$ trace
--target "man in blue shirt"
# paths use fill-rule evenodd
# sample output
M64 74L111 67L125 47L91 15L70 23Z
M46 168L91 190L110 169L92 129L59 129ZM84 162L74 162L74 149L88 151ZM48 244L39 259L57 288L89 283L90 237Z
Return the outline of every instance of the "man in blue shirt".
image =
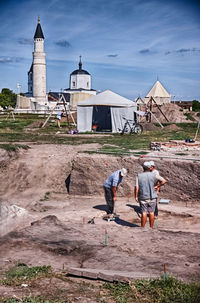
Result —
M127 172L128 171L124 168L121 169L116 171L110 175L104 183L105 199L106 199L107 207L107 213L110 217L111 216L113 215L114 207L114 203L116 200L116 193L118 185L122 182L124 176L126 176Z

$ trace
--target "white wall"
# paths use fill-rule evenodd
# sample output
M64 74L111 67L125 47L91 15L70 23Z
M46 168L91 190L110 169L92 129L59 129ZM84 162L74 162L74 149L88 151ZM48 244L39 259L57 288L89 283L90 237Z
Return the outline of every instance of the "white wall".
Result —
M46 101L46 56L44 52L44 40L42 39L35 39L34 43L33 62L33 97L41 100L40 101L40 102L45 103Z
M76 75L71 75L70 84L70 89L76 89L83 88L89 90L91 89L91 75L85 75L87 74L80 75L82 74L78 74Z

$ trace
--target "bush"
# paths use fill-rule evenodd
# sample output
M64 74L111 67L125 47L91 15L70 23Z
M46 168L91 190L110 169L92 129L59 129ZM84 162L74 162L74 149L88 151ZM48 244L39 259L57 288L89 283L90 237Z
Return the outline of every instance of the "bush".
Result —
M5 109L9 107L10 105L13 109L16 105L17 96L16 94L12 92L13 91L7 88L3 88L0 94L0 106L1 106Z
M195 111L200 111L200 102L197 100L193 100L192 103L192 110Z
M184 114L187 118L187 120L195 121L195 120L191 114L192 113L184 113Z

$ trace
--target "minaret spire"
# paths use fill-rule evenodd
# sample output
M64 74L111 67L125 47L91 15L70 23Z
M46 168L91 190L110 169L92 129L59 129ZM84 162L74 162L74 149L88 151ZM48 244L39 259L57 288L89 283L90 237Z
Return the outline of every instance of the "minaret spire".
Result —
M82 63L81 58L82 56L80 54L79 58L80 56L79 66L79 70L82 70Z
M35 33L34 38L35 39L40 38L44 39L44 37L40 23L40 17L38 17L38 22Z

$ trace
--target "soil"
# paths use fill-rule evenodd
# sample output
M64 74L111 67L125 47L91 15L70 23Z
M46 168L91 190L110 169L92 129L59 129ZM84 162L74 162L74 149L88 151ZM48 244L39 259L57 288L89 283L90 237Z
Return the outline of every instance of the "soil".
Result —
M158 130L159 132L160 128L161 127L157 126L153 125L155 124L145 122L141 124L143 128L143 131L157 131Z
M166 126L165 125L165 129L172 130L178 130L182 129L175 124L171 124Z
M148 156L156 162L157 169L169 181L160 193L160 198L171 199L169 204L159 204L159 215L153 229L149 228L148 223L143 230L140 226L140 215L139 208L133 197L135 175L142 170L141 165L145 158L133 157L114 157L106 155L82 153L86 150L94 150L99 146L95 144L78 146L56 145L47 145L32 145L30 149L8 155L6 151L0 150L1 205L16 205L26 209L28 215L20 221L17 228L13 226L13 230L9 233L2 235L0 242L0 267L2 271L20 262L30 266L45 265L51 265L54 270L61 270L68 267L112 270L143 273L159 276L163 273L163 267L165 263L168 274L187 281L200 281L199 271L200 267L199 247L200 243L200 163L199 150L193 150L187 151L187 155L177 156L175 151L155 152L150 152ZM109 222L102 219L105 214L105 203L103 189L103 183L109 174L122 166L128 168L128 174L118 189L115 211L121 215L115 222ZM0 295L8 297L14 294L21 298L25 291L4 286L0 286ZM105 247L105 229L108 235L108 245ZM38 292L44 292L45 286L45 281ZM94 217L94 224L87 223ZM163 157L170 155L172 159ZM88 300L84 302L97 302ZM190 160L192 156L196 160Z
M164 104L160 107L165 116L167 117L169 123L170 122L176 123L180 123L187 122L185 123L193 122L195 121L188 120L184 113L189 113L193 116L194 120L199 121L196 118L195 112L181 111L180 107L178 105L171 103L169 104ZM155 105L152 110L152 111L160 122L166 123L167 121L163 115L160 111ZM157 121L152 117L152 121L155 122Z
M187 123L194 122L198 122L199 118L197 115L197 113L193 111L183 110L177 105L172 103L168 104L164 104L159 106L161 110L160 112L159 108L155 105L154 104L151 110L152 112L158 120L162 123L168 123L166 122L175 123L181 123L185 122ZM153 123L157 123L159 122L155 119L153 115L152 115L151 119ZM186 118L188 117L184 114L188 114L188 112L194 121ZM144 117L139 119L141 120L139 121L143 122L147 119ZM142 110L145 110L143 107ZM167 117L167 121L166 119Z

